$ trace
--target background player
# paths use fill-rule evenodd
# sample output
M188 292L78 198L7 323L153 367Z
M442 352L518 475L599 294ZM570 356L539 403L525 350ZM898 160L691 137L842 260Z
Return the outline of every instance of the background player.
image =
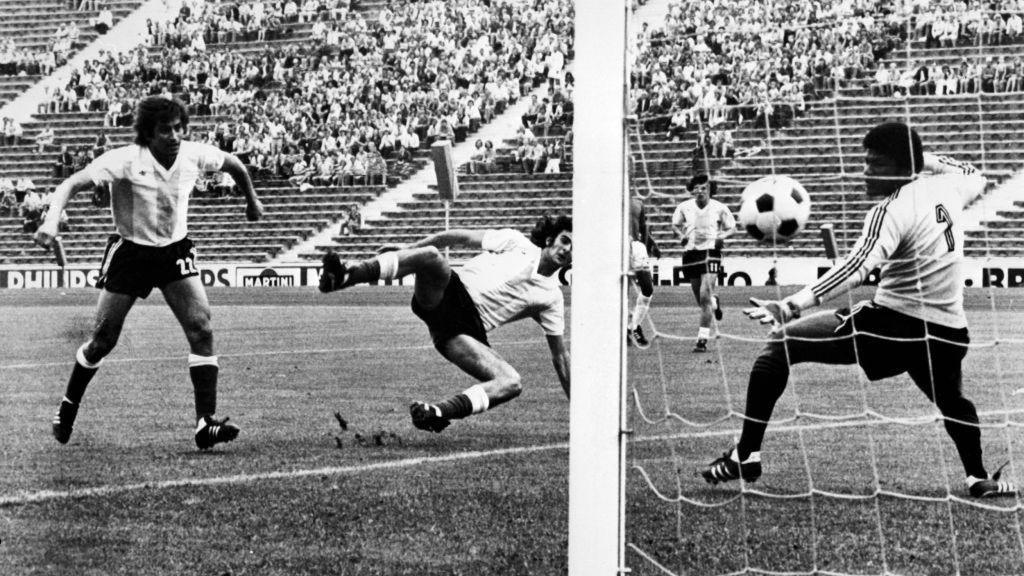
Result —
M138 298L146 298L154 287L159 288L184 331L190 347L189 370L194 389L197 424L194 439L200 450L236 438L239 428L215 417L218 369L210 321L211 311L196 265L196 249L187 235L188 200L197 178L205 172L222 170L231 175L247 199L246 214L249 221L258 221L264 212L245 167L236 157L211 146L183 140L188 128L189 116L182 102L162 97L150 97L140 101L136 115L136 143L107 152L59 185L52 195L52 208L34 237L36 242L48 248L57 234L59 215L77 192L108 183L112 189L111 206L116 233L108 240L97 285L101 288L92 337L76 352L76 362L51 430L59 443L68 443L84 391L103 360L115 347L126 316Z
M648 312L655 288L650 268L649 255L660 259L660 250L648 230L643 198L634 195L630 203L630 268L639 291L634 308L627 323L627 339L641 349L650 346L642 330L642 323Z
M728 207L711 197L717 192L717 184L705 174L693 176L686 187L694 196L682 202L672 215L672 227L684 248L682 260L684 279L689 281L694 295L700 307L700 323L694 352L706 352L713 314L716 320L722 319L722 309L714 290L721 267L721 250L725 240L736 231L736 222Z
M404 248L387 247L379 256L367 260L342 262L335 252L324 255L320 291L330 292L361 283L416 275L412 310L428 327L436 349L448 360L481 382L440 403L414 402L409 409L414 427L440 433L451 421L479 413L513 399L522 392L520 374L490 347L486 333L499 326L528 317L538 322L545 333L555 370L567 397L570 391L570 356L564 342L564 299L555 272L572 263L572 221L568 216L554 218L544 217L534 228L529 239L513 229L489 230L458 229L437 233ZM451 246L466 246L486 251L467 262L458 272L453 271L440 250Z
M999 481L999 472L990 477L983 464L978 414L973 404L963 395L961 364L970 341L963 305L963 232L961 224L962 208L983 192L987 181L972 166L925 154L918 134L903 123L891 122L873 127L864 138L866 193L881 200L866 216L863 232L847 257L814 283L781 301L751 300L755 307L744 311L752 318L777 324L771 340L754 363L747 390L746 415L739 444L701 472L707 482L716 483L741 478L751 483L761 475L760 449L769 418L787 383L790 364L809 362L829 364L859 364L871 381L907 373L945 417L945 428L956 447L964 467L970 495L977 497L1015 495L1015 485ZM880 264L880 281L873 300L860 302L851 309L823 311L801 318L803 311L857 286ZM932 176L918 176L922 168Z

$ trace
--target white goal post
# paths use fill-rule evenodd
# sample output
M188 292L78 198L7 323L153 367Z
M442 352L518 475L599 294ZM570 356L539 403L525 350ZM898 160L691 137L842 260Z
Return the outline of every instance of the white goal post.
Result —
M570 415L568 572L570 576L613 576L619 573L624 561L624 489L625 443L621 432L625 425L624 342L626 279L624 275L626 258L625 225L628 204L624 114L627 95L626 34L628 3L614 0L579 0L576 4L574 74L575 78L573 176L574 257L571 295L572 389Z

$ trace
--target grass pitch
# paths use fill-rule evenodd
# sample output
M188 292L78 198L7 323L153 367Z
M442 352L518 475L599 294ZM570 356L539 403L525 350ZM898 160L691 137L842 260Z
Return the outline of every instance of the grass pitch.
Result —
M455 423L439 436L412 429L406 409L410 400L440 400L472 383L434 351L424 328L408 309L408 288L364 289L326 297L309 290L213 290L215 336L221 365L219 413L243 427L239 440L200 454L192 443L193 408L184 337L158 293L131 312L121 342L88 389L70 445L57 445L48 426L73 361L74 350L88 335L96 291L0 293L0 309L6 330L0 336L0 428L0 575L208 574L257 575L553 575L566 573L568 409L538 327L526 321L493 332L492 343L523 375L524 396L490 413ZM769 430L765 448L765 475L752 488L790 500L742 493L737 485L709 489L693 473L725 448L739 427L737 418L707 424L742 408L747 374L759 344L721 338L702 356L689 353L690 342L661 338L648 351L631 351L631 383L650 425L630 406L636 434L629 450L626 559L634 574L721 574L752 569L801 572L936 574L1024 574L1019 501L995 501L996 508L905 498L963 495L960 466L939 424L866 423L865 406L889 417L928 416L931 408L909 382L898 379L865 385L854 368L797 368L776 415L817 414L850 417L845 423L804 417ZM1024 344L1008 342L970 352L964 385L994 427L982 432L990 468L1009 458L1008 477L1024 481L1020 427L1004 425L1006 418L1020 422L1024 397L1008 395L1024 383ZM974 341L1024 338L1024 305L1001 295L995 313L980 292L970 300ZM687 290L660 287L651 315L665 333L693 335L696 315ZM749 293L732 289L722 331L752 339L764 336L761 328L741 320L737 307ZM670 412L697 424L660 419ZM873 496L877 487L897 495Z

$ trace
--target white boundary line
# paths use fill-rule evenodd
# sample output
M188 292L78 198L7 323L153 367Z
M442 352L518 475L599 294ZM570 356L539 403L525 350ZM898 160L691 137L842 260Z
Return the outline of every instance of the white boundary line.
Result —
M446 463L477 459L492 456L520 455L564 449L568 449L568 442L552 444L518 447L485 451L464 452L443 456L435 456L412 458L354 466L328 467L313 469L269 472L194 479L184 479L87 488L62 491L38 491L0 497L0 508L56 500L109 496L134 491L149 489L158 490L183 487L210 486L245 483L263 480L291 479L315 476L342 475L405 468L425 464Z
M341 354L367 352L383 352L383 348L379 346L372 347L312 349L268 351L242 352L218 354L218 358L252 357L263 356L287 355L322 354ZM108 358L103 360L103 364L118 364L140 362L184 361L187 355L183 354L172 356L117 358ZM69 366L72 362L73 354L70 354L68 360L57 362L15 364L0 365L0 370L34 369L39 368ZM414 345L416 346L388 347L386 351L415 350L429 350L434 349L434 345ZM496 342L492 344L499 346L516 346L539 343L537 340L516 340L518 341Z
M59 500L109 496L141 490L159 490L186 487L197 487L237 484L267 480L289 479L319 476L345 475L406 468L420 465L453 463L490 457L528 454L569 449L568 441L551 444L524 446L492 450L464 452L442 456L430 456L351 466L326 467L314 469L267 472L204 478L193 478L118 485L109 485L61 491L46 490L34 492L23 492L0 497L0 508L16 506ZM691 437L735 436L740 430L708 431L643 437L633 439L633 443L645 443ZM771 427L773 431L786 431L840 428L876 424L874 420L864 420L835 423Z

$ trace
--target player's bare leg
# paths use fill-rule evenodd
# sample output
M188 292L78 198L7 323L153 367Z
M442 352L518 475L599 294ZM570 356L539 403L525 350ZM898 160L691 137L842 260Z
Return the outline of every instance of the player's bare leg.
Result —
M778 328L771 335L771 339L754 362L747 389L745 416L740 439L736 446L711 463L701 474L711 484L741 478L750 483L761 475L760 452L764 434L776 403L783 393L788 383L790 366L806 362L842 365L854 364L856 360L853 336L835 340L835 332L841 322L832 310L817 312Z
M639 291L634 308L629 318L627 326L627 336L629 341L641 348L646 348L650 345L642 329L642 324L647 315L654 290L653 278L650 270L643 269L634 271L634 278Z
M439 433L454 419L460 419L490 409L515 398L522 393L521 378L518 372L491 348L470 336L461 334L447 340L438 349L445 358L476 379L479 383L448 399L436 404L417 402L411 406L414 426Z
M700 309L699 329L695 346L693 352L707 352L707 343L710 337L710 329L716 304L713 292L713 286L716 279L715 274L706 273L697 278L691 280L691 286Z
M204 288L198 275L171 282L162 288L163 295L182 328L190 347L188 360L190 377L193 384L197 424L194 439L199 449L207 449L218 443L232 441L238 436L239 428L233 424L227 423L228 419L219 420L215 418L217 399L217 385L219 369L218 359L214 352L210 305Z
M81 346L76 353L76 362L68 381L63 399L52 423L52 432L57 441L63 444L68 442L81 400L89 383L98 369L102 361L115 347L123 328L124 320L136 301L136 297L102 290L98 300L94 328L90 340Z

